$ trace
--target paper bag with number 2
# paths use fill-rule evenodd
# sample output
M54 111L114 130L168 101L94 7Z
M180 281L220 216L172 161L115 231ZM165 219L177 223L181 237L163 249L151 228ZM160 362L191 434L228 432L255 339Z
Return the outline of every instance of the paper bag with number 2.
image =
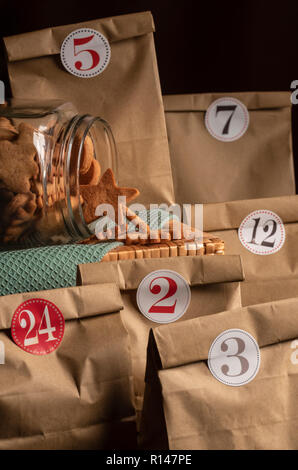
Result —
M137 290L142 280L151 273L157 270L171 270L181 275L189 286L191 296L189 305L183 316L176 321L192 318L202 315L209 315L227 308L234 308L240 306L240 288L239 283L243 278L242 266L239 256L184 256L182 257L151 259L143 259L104 263L83 264L78 267L78 281L84 285L106 282L115 282L120 288L124 306L121 315L130 337L136 404L136 409L139 414L142 408L146 359L146 352L149 330L158 324L143 315L138 308L137 299ZM153 296L152 304L157 302L165 293Z

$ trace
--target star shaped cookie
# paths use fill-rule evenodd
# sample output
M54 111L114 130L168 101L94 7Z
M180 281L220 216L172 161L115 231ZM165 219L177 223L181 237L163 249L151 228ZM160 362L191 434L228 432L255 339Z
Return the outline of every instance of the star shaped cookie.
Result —
M101 204L108 204L112 205L115 211L116 222L117 222L118 206L118 197L125 196L127 204L139 195L139 191L135 188L121 187L117 186L112 169L108 168L105 172L97 185L80 185L80 193L84 201L83 208L83 212L86 223L89 224L98 218L95 214L96 207Z
M8 119L4 117L0 117L0 140L13 140L18 134L17 130L15 128Z
M37 175L39 170L37 164L34 160L36 153L36 149L33 143L33 128L30 126L23 123L19 127L19 135L16 140L12 141L4 140L0 140L0 180L7 189L16 193L26 193L30 191L30 179Z

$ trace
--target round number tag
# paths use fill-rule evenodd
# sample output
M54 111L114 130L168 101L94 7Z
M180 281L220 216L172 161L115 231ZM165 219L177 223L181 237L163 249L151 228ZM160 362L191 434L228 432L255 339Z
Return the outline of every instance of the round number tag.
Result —
M167 270L157 270L146 276L141 282L138 288L137 295L137 302L139 310L145 317L154 322L159 323L170 323L175 321L182 317L186 311L190 303L191 295L189 285L183 277L175 271Z
M74 31L67 36L63 42L60 53L62 62L67 71L78 77L85 78L91 78L103 72L107 66L110 60L111 52L110 46L107 39L100 33L94 29L82 28Z
M257 342L248 332L237 329L231 329L223 332L215 339L210 348L208 356L208 366L213 376L219 381L230 386L241 386L246 384L253 380L257 374L260 366L260 351Z
M228 97L220 98L213 102L208 108L205 115L205 124L207 129L212 136L220 141L229 142L239 139L247 130L249 123L249 114L245 105L236 98Z
M249 214L242 222L239 228L238 233L239 239L245 248L255 254L262 255L269 255L275 253L280 250L284 243L285 239L285 228L281 219L278 215L271 211L267 210L258 210Z
M12 319L11 330L13 340L18 346L27 352L37 355L42 355L52 353L59 345L63 338L65 322L62 314L55 304L45 299L34 298L24 302L18 307L14 314Z

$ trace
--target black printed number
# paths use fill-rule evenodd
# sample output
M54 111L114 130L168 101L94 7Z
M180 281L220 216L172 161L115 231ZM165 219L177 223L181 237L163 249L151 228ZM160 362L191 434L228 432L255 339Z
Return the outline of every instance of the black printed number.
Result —
M254 226L253 230L252 237L249 243L251 244L264 246L267 247L273 248L276 240L275 238L273 241L268 241L268 239L274 236L277 230L277 223L276 221L272 219L268 219L264 225L263 226L263 227L259 227L260 219L261 218L254 218ZM271 227L271 230L269 234L265 237L261 243L256 243L256 238L257 232L259 228L261 229L262 228L265 233L269 232L269 231Z
M222 372L225 376L231 376L235 377L240 376L246 373L249 369L249 363L245 357L241 356L241 355L245 350L245 343L241 338L235 337L233 337L226 340L221 344L221 349L223 352L227 352L229 348L227 341L232 340L236 341L237 347L237 352L234 354L227 354L226 358L236 358L240 361L241 369L240 373L238 374L233 375L229 374L229 372L230 368L228 364L224 364L221 368Z
M222 135L226 135L229 134L229 130L231 121L234 114L236 110L237 106L238 105L217 105L216 108L216 118L218 115L218 113L223 112L230 112L230 113L226 122L224 126L222 131Z

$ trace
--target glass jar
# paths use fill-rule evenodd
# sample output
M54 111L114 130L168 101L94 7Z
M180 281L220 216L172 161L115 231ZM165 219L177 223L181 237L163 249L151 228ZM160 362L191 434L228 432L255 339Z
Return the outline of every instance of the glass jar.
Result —
M88 115L79 115L72 104L54 101L40 102L30 102L23 100L12 100L0 108L0 235L2 244L30 243L32 245L75 242L89 237L94 233L93 224L87 224L84 218L80 193L80 184L97 184L101 175L108 167L116 171L116 146L110 126L101 118Z

